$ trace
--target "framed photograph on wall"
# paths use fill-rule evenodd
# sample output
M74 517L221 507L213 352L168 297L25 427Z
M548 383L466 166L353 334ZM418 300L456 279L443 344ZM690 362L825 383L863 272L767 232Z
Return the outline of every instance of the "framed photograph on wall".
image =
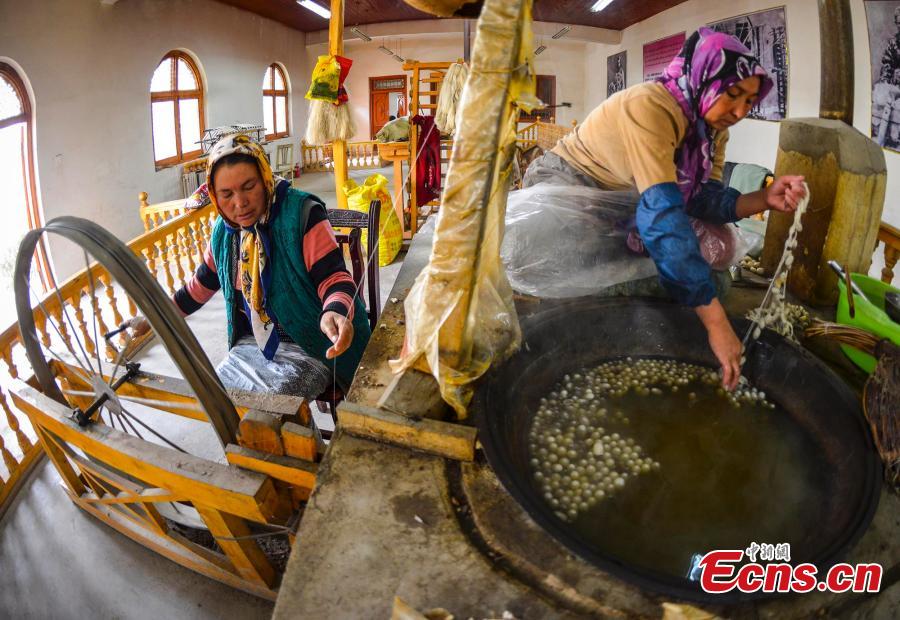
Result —
M900 151L900 1L865 1L865 7L870 49L872 90L871 121L871 137L883 147L895 151Z
M685 32L666 37L643 45L643 81L651 81L662 75L663 71L671 61L681 50L686 38Z
M779 121L787 117L788 69L788 57L785 12L783 6L762 11L739 16L708 24L711 29L735 36L756 56L775 82L775 86L765 98L758 101L747 117L759 120Z
M607 58L607 97L626 88L626 51L622 51Z

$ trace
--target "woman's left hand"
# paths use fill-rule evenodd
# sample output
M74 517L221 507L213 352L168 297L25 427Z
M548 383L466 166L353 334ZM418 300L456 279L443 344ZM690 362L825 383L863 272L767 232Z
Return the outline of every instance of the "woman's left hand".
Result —
M350 319L336 312L328 311L323 314L320 321L320 329L329 339L334 344L326 352L326 358L331 359L336 357L345 352L350 345L353 339L354 333L353 325Z
M805 195L805 190L803 186L804 177L800 175L786 175L777 178L766 190L766 205L771 209L782 212L791 213L795 211L800 201Z

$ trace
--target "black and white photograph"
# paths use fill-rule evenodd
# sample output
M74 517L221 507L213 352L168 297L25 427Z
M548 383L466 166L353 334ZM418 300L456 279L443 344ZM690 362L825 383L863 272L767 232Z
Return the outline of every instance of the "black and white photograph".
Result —
M784 7L777 7L767 10L735 17L709 24L712 29L735 36L756 56L775 82L775 86L766 97L758 101L747 118L775 121L783 120L787 116L788 58L786 24Z
M872 99L871 137L883 147L900 152L900 1L871 1L865 3L871 61Z
M626 88L626 50L607 57L607 95L608 97Z

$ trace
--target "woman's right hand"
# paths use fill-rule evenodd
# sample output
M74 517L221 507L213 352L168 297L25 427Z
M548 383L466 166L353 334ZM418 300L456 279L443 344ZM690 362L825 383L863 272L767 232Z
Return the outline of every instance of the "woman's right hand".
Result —
M709 346L721 365L723 387L730 391L737 387L740 377L740 362L743 351L741 342L735 333L721 304L717 299L713 299L711 303L705 306L698 306L695 310L707 330Z
M742 353L742 346L730 323L720 324L708 328L708 339L710 348L721 365L722 375L722 386L730 392L736 388L740 378L740 361Z
M142 315L138 315L129 321L129 328L131 329L133 338L138 338L150 332L151 328L149 321Z

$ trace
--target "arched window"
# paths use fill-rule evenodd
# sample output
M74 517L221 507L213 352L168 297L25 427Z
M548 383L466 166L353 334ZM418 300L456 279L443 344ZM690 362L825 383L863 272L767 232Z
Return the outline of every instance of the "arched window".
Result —
M264 124L266 128L266 139L270 140L289 136L289 131L287 119L288 111L288 96L287 81L283 70L276 62L266 69L263 85L263 104Z
M193 60L185 52L173 51L164 57L154 72L150 87L154 158L157 168L197 158L201 153L199 141L205 128L203 97L203 86L200 74Z
M28 230L41 226L41 220L38 206L33 144L33 119L31 103L24 81L11 65L0 61L0 184L3 206L4 225L0 235L0 297L8 300L12 298L12 270L20 239ZM47 272L47 260L43 246L39 246L36 264L42 282ZM2 325L9 324L11 317L4 314L7 310L12 312L12 303L0 309Z

